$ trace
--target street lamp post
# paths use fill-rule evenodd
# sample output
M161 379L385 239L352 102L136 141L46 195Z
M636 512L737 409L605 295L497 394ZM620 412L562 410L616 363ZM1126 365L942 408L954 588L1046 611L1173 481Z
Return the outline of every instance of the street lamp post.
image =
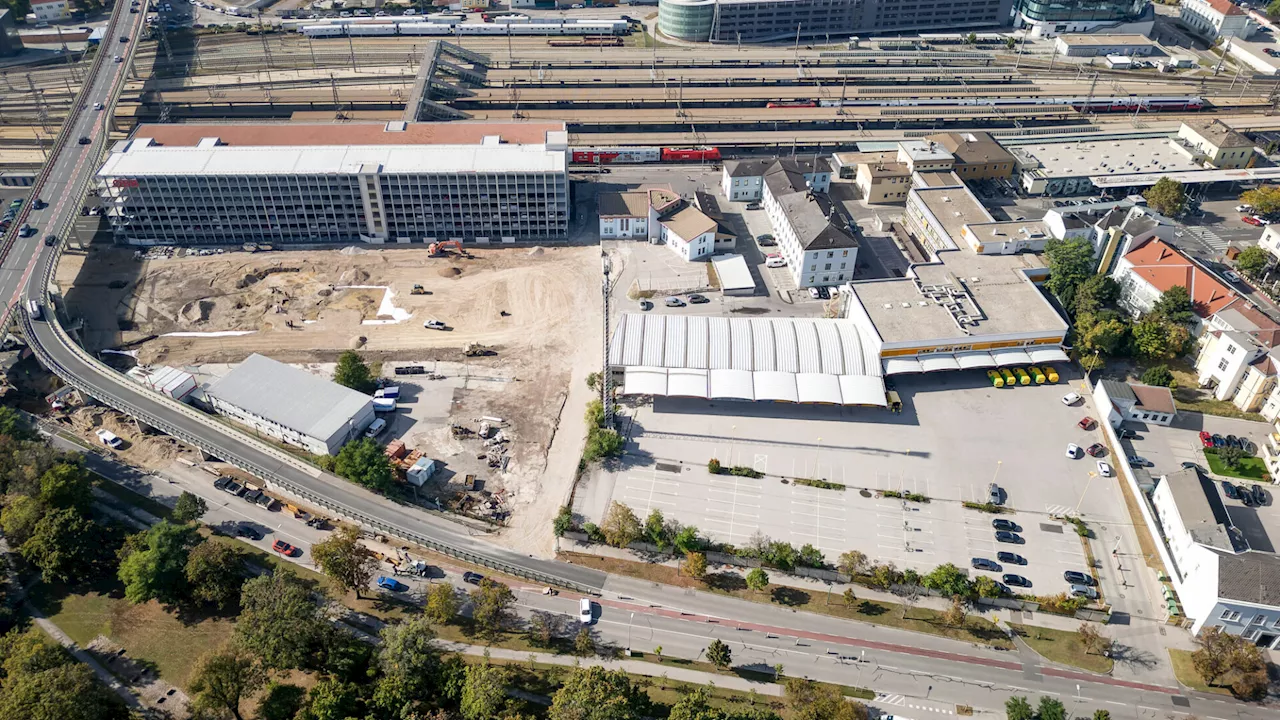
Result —
M631 655L631 631L635 613L631 611L628 626L628 633L626 649L626 653L629 658Z

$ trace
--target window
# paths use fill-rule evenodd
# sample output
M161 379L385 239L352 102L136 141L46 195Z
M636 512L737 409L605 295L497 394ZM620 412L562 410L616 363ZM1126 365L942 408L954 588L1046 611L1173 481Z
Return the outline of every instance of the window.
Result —
M1220 615L1220 619L1230 622L1237 622L1240 618L1240 613L1225 608Z
M1261 614L1253 616L1250 622L1251 625L1259 625L1264 624L1266 620L1266 616Z
M1234 354L1236 350L1236 346L1234 345L1228 345L1227 348L1228 354Z

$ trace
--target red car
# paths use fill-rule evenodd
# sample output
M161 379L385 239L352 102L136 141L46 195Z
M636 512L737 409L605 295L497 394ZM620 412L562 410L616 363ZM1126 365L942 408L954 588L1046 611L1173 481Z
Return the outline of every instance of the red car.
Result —
M1212 439L1212 435L1206 431L1201 431L1199 434L1200 441L1202 442L1203 447L1210 448L1214 446Z
M1241 218L1244 223L1254 226L1262 226L1266 224L1262 221L1255 217L1250 216L1246 216Z
M292 557L299 554L297 548L281 540L275 540L272 545L273 550L287 557Z
M1079 428L1088 431L1094 429L1096 426L1096 422L1093 418L1086 416L1081 419L1077 424Z
M1104 445L1100 443L1095 443L1086 449L1087 454L1096 458L1105 455L1106 449Z

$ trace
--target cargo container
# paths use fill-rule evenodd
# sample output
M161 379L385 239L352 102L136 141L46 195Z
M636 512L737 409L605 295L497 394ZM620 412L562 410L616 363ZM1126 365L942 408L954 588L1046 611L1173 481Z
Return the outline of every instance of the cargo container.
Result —
M131 378L154 391L177 400L184 400L197 386L194 376L188 373L172 367L164 366L136 366L125 373Z
M398 407L395 399L387 398L375 397L372 402L374 411L376 413L383 413L394 412Z

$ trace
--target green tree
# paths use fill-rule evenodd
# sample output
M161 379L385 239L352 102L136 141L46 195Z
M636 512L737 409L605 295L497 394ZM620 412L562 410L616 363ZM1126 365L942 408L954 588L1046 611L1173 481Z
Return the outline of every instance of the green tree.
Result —
M707 570L707 560L705 554L698 552L688 552L685 557L684 570L689 576L698 579L705 577Z
M1036 713L1038 720L1065 720L1066 714L1065 709L1062 702L1052 697L1045 696L1040 699Z
M248 575L244 553L233 546L211 540L205 540L190 550L184 571L190 596L197 601L213 605L223 610L233 607L239 599L242 587Z
M30 424L25 419L15 408L8 406L0 406L0 434L15 440L33 440L35 436ZM0 0L0 9L6 6L5 0ZM22 17L21 13L16 16Z
M728 645L718 639L713 639L711 643L706 647L705 653L707 660L719 669L723 669L729 666L732 661L732 654Z
M67 508L46 513L36 524L31 535L19 548L19 552L25 560L40 570L44 582L66 582L86 576L86 570L94 566L103 556L103 532L95 522L73 509Z
M1146 360L1165 360L1172 359L1182 354L1191 340L1189 331L1185 326L1174 324L1164 320L1147 317L1132 326L1131 333L1135 354Z
M973 581L973 587L978 597L985 598L993 598L1000 597L1003 593L1001 586L993 579L987 576L978 576Z
M1026 697L1020 696L1015 696L1008 699L1005 704L1007 720L1031 720L1034 716L1034 712Z
M1197 647L1191 656L1193 667L1209 686L1228 684L1234 694L1243 699L1257 699L1267 692L1267 664L1259 648L1253 643L1239 636L1225 632L1219 627L1209 627L1193 639Z
M633 685L623 670L610 671L598 666L586 667L575 667L555 694L547 716L551 720L640 720L651 714L649 699L643 690Z
M558 537L562 536L573 528L573 513L571 508L567 505L561 507L556 517L553 521L553 528L554 534Z
M707 687L696 687L688 692L682 693L676 703L672 706L668 715L668 720L780 720L776 714L763 708L717 708L710 704L711 697Z
M443 688L442 651L435 641L436 635L427 616L415 616L398 624L385 626L380 634L381 642L377 657L377 666L382 671L374 695L374 704L389 712L399 713L405 707L422 709L430 705Z
M513 593L507 585L486 578L470 594L473 608L472 617L478 631L485 636L494 637L501 632L510 614L510 609L515 599Z
M85 470L77 464L61 462L48 469L40 478L40 500L47 508L71 508L83 513L87 512L91 504L92 498L89 479Z
M589 627L583 626L579 630L574 639L574 650L577 655L585 657L595 654L596 646L594 638Z
M362 591L369 583L377 570L377 561L372 552L360 541L358 529L352 526L343 525L326 540L312 546L312 556L325 574L347 591L355 591L357 598L362 597Z
M465 683L462 692L460 708L462 716L468 720L488 720L499 717L507 704L506 690L511 678L510 672L503 666L490 664L486 653L485 661L467 666Z
M865 572L868 566L868 559L864 552L856 550L843 552L839 557L837 563L837 571L853 577L859 576Z
M1123 348L1129 332L1129 325L1124 319L1116 316L1089 315L1077 317L1076 330L1081 356L1097 354L1104 357L1114 356Z
M1097 312L1114 304L1119 296L1119 286L1110 276L1106 275L1093 274L1083 281L1076 290L1074 301L1074 315L1078 316L1084 314Z
M1142 194L1149 206L1157 212L1170 217L1175 217L1181 214L1186 205L1186 197L1184 184L1180 182L1167 177L1162 177Z
M372 438L362 438L346 444L339 452L335 459L334 470L338 475L369 489L385 494L392 488L393 475L390 461L380 446Z
M895 565L891 562L876 564L870 568L870 572L869 585L874 588L882 590L887 590L893 585L899 582L903 575L897 570Z
M1270 253L1260 246L1255 245L1242 250L1236 258L1236 267L1243 272L1251 275L1255 275L1263 270L1270 263L1271 257Z
M207 511L207 503L203 498L187 491L183 491L175 504L171 517L172 521L176 523L185 523L198 521Z
M299 720L344 720L361 716L360 710L361 702L359 685L332 678L324 678L309 690L307 703L299 715Z
M191 550L195 546L198 536L191 527L162 521L146 532L140 549L133 552L123 559L118 569L118 576L125 587L125 597L132 603L138 604L154 599L166 604L173 604L180 601L186 588L186 578L185 571Z
M1190 325L1196 322L1193 303L1187 288L1179 285L1175 285L1164 291L1152 306L1149 316L1184 325Z
M0 526L9 542L16 546L22 545L34 534L37 526L45 514L45 507L35 498L25 495L13 495L8 497L5 506L0 511Z
M458 603L456 593L452 585L445 583L436 583L431 585L427 594L424 612L427 618L432 622L439 624L445 624L451 622L458 613Z
M376 387L372 371L356 352L348 350L344 352L339 356L334 375L334 382L362 393L371 393Z
M922 577L921 583L924 587L947 596L971 597L974 592L972 584L966 575L952 563L944 563Z
M235 634L243 646L257 654L267 668L281 670L308 667L322 647L328 625L307 586L288 569L279 566L272 574L255 577L244 583L241 594L241 611L236 623Z
M1161 364L1149 368L1142 374L1142 383L1148 385L1164 387L1171 387L1174 383L1174 378L1167 365Z
M583 460L589 463L607 457L611 457L621 454L624 442L620 434L614 428L602 428L593 426L589 428L587 439L583 452Z
M1108 710L1103 709L1099 709L1094 711L1092 718L1092 720L1111 720L1111 716ZM1280 0L1276 1L1280 2Z
M673 546L677 552L686 553L694 552L699 550L701 546L701 542L698 536L696 527L691 525L685 525L678 531L673 539Z
M12 629L0 638L0 679L21 674L32 674L74 663L74 659L66 649L59 645L51 643L41 631L33 627L24 631L18 628Z
M266 680L266 674L255 656L233 644L220 650L209 653L199 659L192 673L188 688L193 694L193 704L196 709L218 714L228 713L237 720L243 720L240 708L241 702L256 693Z
M866 706L860 703L847 701L835 686L823 685L800 678L788 678L784 683L786 702L795 720L867 720L868 714Z
M959 594L952 597L952 603L942 615L942 619L945 624L952 627L959 627L964 625L967 618L967 613L968 609L965 600Z
M1234 447L1224 446L1216 450L1217 456L1228 469L1237 469L1245 456L1243 450Z
M667 545L667 531L663 514L659 509L653 508L646 519L643 532L646 541L655 545L661 550L665 550Z
M1044 254L1050 275L1043 285L1060 300L1063 306L1069 308L1074 307L1074 301L1077 290L1094 272L1095 264L1092 245L1086 240L1079 238L1064 240L1052 238L1045 242Z
M600 527L608 544L617 547L622 548L639 539L642 535L642 530L639 520L631 509L626 505L616 501L612 501L605 515Z
M69 663L54 668L32 673L21 673L7 677L0 687L0 718L20 718L24 720L127 720L130 716L128 710L118 696L99 683L88 666L78 663Z
M769 584L769 576L762 568L754 568L746 574L745 579L748 588L757 592L765 591Z
M1256 212L1266 215L1280 212L1280 186L1268 184L1242 193L1239 198L1242 202L1251 206ZM1269 16L1275 17L1274 10L1280 10L1280 4L1274 1L1266 8Z
M304 703L306 692L303 688L297 685L272 681L268 685L257 705L257 716L259 720L293 720Z

